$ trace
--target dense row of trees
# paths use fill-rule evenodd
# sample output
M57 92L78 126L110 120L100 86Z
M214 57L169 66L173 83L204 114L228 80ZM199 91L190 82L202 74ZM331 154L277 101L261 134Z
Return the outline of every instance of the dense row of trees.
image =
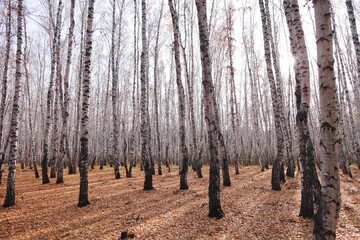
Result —
M90 204L88 194L88 169L109 164L114 170L115 178L120 178L121 166L125 167L126 177L132 177L131 170L138 165L145 173L144 190L153 190L152 177L158 164L158 175L162 174L162 164L170 170L171 164L179 164L180 189L188 189L187 177L190 165L200 179L202 164L210 164L209 195L209 217L225 217L220 204L220 169L224 186L231 186L230 171L233 164L237 175L239 165L259 164L262 172L272 164L272 189L279 191L286 176L294 178L297 166L301 175L301 203L300 216L314 219L314 239L334 239L340 205L340 190L339 169L351 176L349 165L355 160L360 168L360 151L358 135L360 110L360 44L356 26L360 6L352 2L318 0L312 3L295 0L274 1L256 0L239 3L198 0L168 0L168 9L166 2L111 0L102 6L94 0L52 0L33 2L7 0L0 3L1 93L0 118L0 170L5 162L8 166L7 193L3 207L15 205L15 178L17 161L34 169L35 177L39 177L37 165L41 165L42 183L46 184L57 176L57 184L64 183L64 166L74 175L79 167L80 179L79 208ZM319 206L315 217L314 204ZM317 167L322 175L319 181Z

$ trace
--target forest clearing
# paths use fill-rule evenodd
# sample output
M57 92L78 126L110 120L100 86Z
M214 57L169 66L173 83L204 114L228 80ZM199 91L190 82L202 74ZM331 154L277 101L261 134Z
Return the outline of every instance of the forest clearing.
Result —
M271 171L260 172L259 166L240 167L240 175L231 174L233 185L229 187L221 186L222 204L226 217L219 220L207 217L208 198L207 193L209 168L204 166L204 179L197 179L195 172L191 172L188 179L189 190L178 190L179 181L178 167L174 166L169 174L166 170L161 176L153 175L154 190L143 192L143 173L136 167L131 178L113 179L111 168L89 170L89 199L91 203L87 208L77 208L77 204L79 180L78 175L66 175L64 184L59 185L54 183L44 185L33 177L33 172L28 170L20 170L20 165L17 177L17 202L15 206L2 210L0 214L0 239L120 239L121 232L128 230L128 235L134 234L134 239L312 239L312 220L299 217L300 197L300 180L298 174L294 179L288 178L281 192L271 191L270 178ZM341 184L342 204L337 232L337 239L358 239L360 235L360 170L353 168L353 180L341 174ZM0 201L4 200L5 185L0 185Z

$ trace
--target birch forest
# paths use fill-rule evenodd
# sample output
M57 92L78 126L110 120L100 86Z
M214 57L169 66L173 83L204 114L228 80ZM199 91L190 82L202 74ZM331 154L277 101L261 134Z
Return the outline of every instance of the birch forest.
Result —
M0 202L0 239L317 239L360 239L360 0L0 0Z

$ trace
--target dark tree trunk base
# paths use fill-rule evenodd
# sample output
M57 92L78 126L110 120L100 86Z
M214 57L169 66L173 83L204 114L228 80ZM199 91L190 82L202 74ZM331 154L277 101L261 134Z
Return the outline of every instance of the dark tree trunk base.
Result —
M307 173L303 173L304 175L301 180L302 180L301 199L301 203L299 216L304 218L304 219L308 218L312 218L314 214L314 201L313 197L314 195L312 183L310 179L310 176L304 174L306 174Z
M120 179L120 172L116 172L115 177L115 179Z
M323 240L332 239L336 239L336 233L331 231L325 231L325 230L322 224L322 216L323 210L321 206L320 206L317 212L313 217L313 239L316 240Z
M48 177L44 177L46 178L43 178L42 184L46 184L50 183L50 181Z
M203 178L202 171L201 170L201 166L198 166L196 169L197 177L199 178Z
M100 161L100 165L99 169L103 169L104 163L102 159Z
M64 183L63 175L62 174L58 174L58 175L57 179L56 184L59 184Z
M50 178L56 178L56 173L54 168L51 168L50 174Z
M35 161L34 164L34 170L35 178L39 178L39 175L37 167Z
M82 201L78 201L80 202L76 205L81 208L82 207L84 207L91 204L90 203L88 200L84 200Z
M60 184L65 182L64 181L63 179L57 179L56 184Z
M143 190L147 191L151 190L154 190L154 188L149 186L144 186Z
M11 167L9 167L8 179L7 183L7 187L5 200L3 206L4 207L9 207L14 205L15 203L15 179L16 169L11 169Z
M224 180L223 182L223 186L231 186L231 182L227 181Z
M3 205L4 208L10 207L16 204L13 202L7 202L5 201Z
M236 159L235 164L235 175L239 175L239 168L238 163L238 159Z
M286 175L287 177L294 178L295 177L295 173L294 170L289 170L291 169L287 168Z
M189 188L187 184L181 184L180 186L180 190L188 190Z
M215 208L210 208L209 211L208 217L213 218L215 218L220 219L225 217L225 213L222 211L221 207L213 207Z
M152 190L154 189L152 183L152 169L151 165L148 164L150 163L145 163L146 167L145 165L145 177L144 186L143 190Z
M42 184L46 184L50 183L50 179L49 179L47 171L47 170L48 169L43 167L42 172Z
M286 181L284 171L284 163L281 163L280 172L280 181L285 183Z
M277 157L274 162L272 170L271 182L272 186L272 190L279 191L281 191L280 178L280 169L281 171L280 161L279 157Z
M69 176L71 174L75 174L73 172L73 168L72 164L69 164L68 172Z

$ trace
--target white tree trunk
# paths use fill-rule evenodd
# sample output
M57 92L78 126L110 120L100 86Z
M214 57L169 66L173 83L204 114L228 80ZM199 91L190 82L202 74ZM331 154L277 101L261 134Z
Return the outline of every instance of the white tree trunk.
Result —
M80 162L79 166L80 176L80 187L78 207L83 207L90 204L88 200L88 167L89 163L88 154L88 132L89 128L88 124L89 120L90 89L91 71L91 64L92 42L93 25L94 13L94 4L95 0L89 0L88 7L87 30L86 29L85 45L84 66L82 92L83 99L82 106L82 110L80 131L81 139Z
M336 239L336 234L337 220L339 216L339 212L341 203L340 194L340 182L338 156L338 148L339 144L338 133L338 104L336 95L337 93L334 71L333 47L331 22L330 3L328 0L318 0L314 3L316 27L317 52L318 56L317 58L320 92L320 128L321 138L320 143L321 157L320 157L322 181L321 186L321 197L319 209L313 219L314 223L314 230L313 235L314 239Z
M215 108L214 97L215 91L212 80L209 44L209 35L207 19L206 4L206 0L196 0L196 5L198 13L198 19L199 33L201 57L202 73L203 96L204 100L205 116L209 147L210 159L209 194L209 217L214 217L221 218L225 216L224 212L222 210L220 200L220 166L218 154L218 146L217 131L218 131L215 119Z
M10 138L9 167L8 172L7 186L6 195L3 207L9 207L15 204L15 187L16 165L17 156L18 132L18 126L19 104L21 84L21 79L22 71L21 73L22 55L22 35L23 27L22 29L23 7L23 0L18 0L17 10L18 14L17 21L17 49L16 53L15 86L15 90L12 105L12 109L10 130L9 134Z

